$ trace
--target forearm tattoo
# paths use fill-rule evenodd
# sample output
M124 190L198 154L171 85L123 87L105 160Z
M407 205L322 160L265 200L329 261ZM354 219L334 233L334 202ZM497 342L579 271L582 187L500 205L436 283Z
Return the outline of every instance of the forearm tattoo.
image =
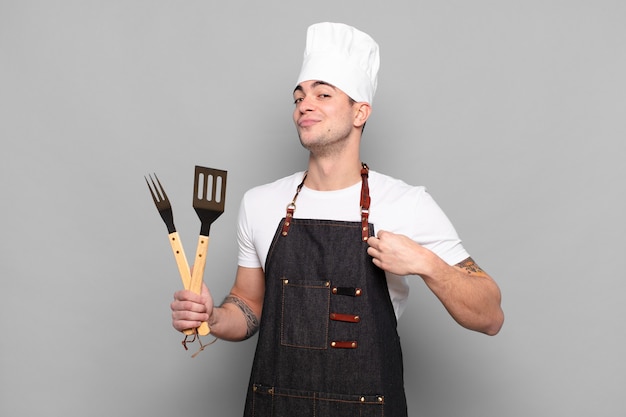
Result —
M464 260L457 264L456 265L456 266L464 269L469 273L467 274L478 273L484 273L484 272L474 261L471 257L468 257L468 258Z
M237 297L232 295L228 295L222 303L222 307L226 303L233 304L239 308L243 312L247 327L245 339L247 339L254 335L258 331L259 327L259 322L256 316L252 310L244 301Z

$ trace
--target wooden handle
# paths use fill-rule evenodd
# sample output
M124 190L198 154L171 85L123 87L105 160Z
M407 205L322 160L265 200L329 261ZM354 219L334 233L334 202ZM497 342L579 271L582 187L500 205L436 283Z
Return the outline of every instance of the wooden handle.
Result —
M189 289L191 282L191 275L189 267L178 232L173 232L168 235L181 278L183 285L185 289Z
M209 237L207 236L200 235L198 241L191 279L189 289L198 294L202 293L201 292L204 272L205 268L207 250L208 252Z
M189 289L195 293L200 294L202 289L203 278L206 261L206 255L208 250L209 238L208 236L200 235L198 241L193 269ZM198 334L202 336L209 334L210 330L207 322L203 322L198 329Z
M178 232L169 233L169 238L182 282L185 289L190 289L192 280L192 276L186 256ZM209 334L209 328L207 323L204 321L198 329L198 334L203 336ZM182 332L186 335L190 335L194 334L194 329L187 329ZM200 269L204 270L204 264ZM201 291L193 291L199 294ZM196 269L194 266L194 272ZM200 278L200 284L202 281ZM201 289L201 284L199 288Z

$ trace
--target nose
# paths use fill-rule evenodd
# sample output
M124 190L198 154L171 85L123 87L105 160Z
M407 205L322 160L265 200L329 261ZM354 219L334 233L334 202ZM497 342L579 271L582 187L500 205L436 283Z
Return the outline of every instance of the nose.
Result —
M305 113L308 111L312 111L314 107L313 104L313 100L312 100L306 96L305 96L298 102L296 106L297 110L301 113Z

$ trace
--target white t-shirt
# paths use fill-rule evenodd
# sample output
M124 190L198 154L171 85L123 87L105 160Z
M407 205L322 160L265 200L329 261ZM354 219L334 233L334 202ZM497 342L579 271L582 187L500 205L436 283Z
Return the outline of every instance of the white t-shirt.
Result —
M369 185L371 201L368 220L373 224L375 233L382 230L405 235L432 251L449 264L454 265L469 257L450 221L423 186L410 186L400 180L369 170ZM303 177L303 171L273 182L253 188L246 192L241 202L238 224L238 241L239 247L238 264L243 267L255 268L260 267L264 268L268 251L281 219L285 217L287 205L291 202ZM294 218L309 219L318 219L360 222L360 203L361 181L350 187L335 191L317 191L303 187L297 199ZM400 316L406 304L409 290L408 278L386 273L390 295L396 316Z

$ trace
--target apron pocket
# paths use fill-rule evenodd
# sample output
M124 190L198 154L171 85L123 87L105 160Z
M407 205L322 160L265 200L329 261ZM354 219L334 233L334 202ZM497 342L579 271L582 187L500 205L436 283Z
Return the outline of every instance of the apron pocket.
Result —
M282 288L281 344L285 346L313 349L328 349L328 327L330 308L330 281L295 281L291 282L287 279L283 279Z
M295 416L308 417L351 417L355 416L366 417L384 417L384 397L375 395L366 396L322 393L264 386L254 384L253 389L254 394L253 401L253 417L291 417Z

